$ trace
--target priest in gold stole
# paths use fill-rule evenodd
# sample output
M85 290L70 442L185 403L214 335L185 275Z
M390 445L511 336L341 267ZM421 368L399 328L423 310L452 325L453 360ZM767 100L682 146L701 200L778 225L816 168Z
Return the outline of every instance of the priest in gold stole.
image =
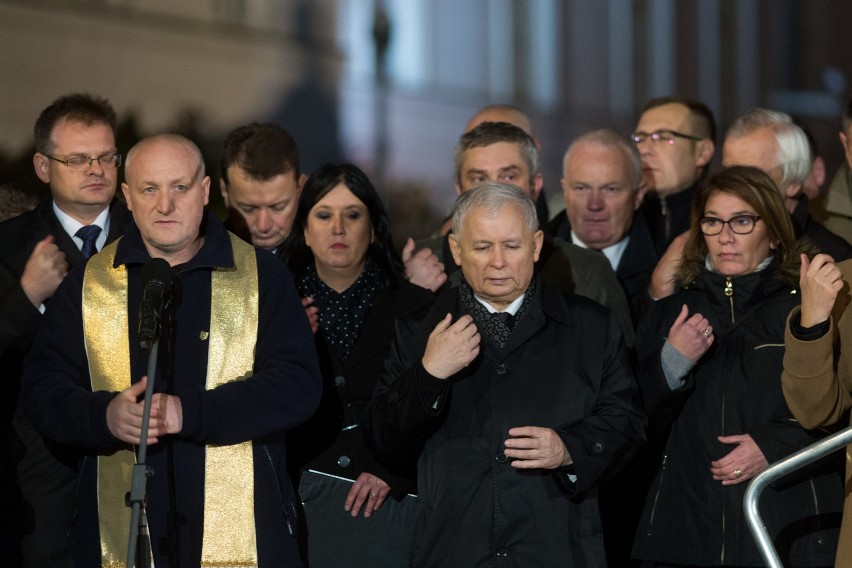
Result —
M80 449L77 513L73 529L78 567L124 567L131 513L125 502L141 428L148 355L139 342L139 307L143 291L142 268L151 258L165 258L172 270L171 300L163 311L149 435L148 464L155 472L147 482L147 515L155 567L300 567L294 494L287 474L284 432L309 418L319 402L321 385L313 338L290 274L273 254L251 247L227 232L212 214L205 212L210 185L198 146L181 136L166 134L142 140L127 155L123 193L135 220L122 238L104 249L67 278L52 300L25 366L22 397L27 414L45 437Z

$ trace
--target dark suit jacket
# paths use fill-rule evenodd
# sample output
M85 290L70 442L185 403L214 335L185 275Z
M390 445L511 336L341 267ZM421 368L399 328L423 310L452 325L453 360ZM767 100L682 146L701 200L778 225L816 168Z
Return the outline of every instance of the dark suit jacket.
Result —
M648 303L647 292L650 277L658 261L653 241L642 216L637 214L634 218L628 233L629 241L624 251L615 274L624 291L630 306L633 323L638 324L641 315ZM571 227L564 210L554 218L546 229L552 235L572 243Z
M71 236L67 234L53 210L52 200L41 202L34 210L0 223L0 312L0 361L6 377L14 377L14 387L15 397L8 396L11 391L5 390L4 398L14 404L17 394L22 360L31 343L41 315L38 309L34 307L22 289L19 282L25 266L37 243L49 234L53 235L60 250L64 253L70 269L85 262ZM110 229L107 238L107 244L121 236L130 220L130 215L123 203L115 200L110 208Z

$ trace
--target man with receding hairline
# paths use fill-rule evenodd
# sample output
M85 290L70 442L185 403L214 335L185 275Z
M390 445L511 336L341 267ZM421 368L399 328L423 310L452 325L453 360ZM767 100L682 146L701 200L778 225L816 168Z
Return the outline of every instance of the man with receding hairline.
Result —
M141 433L144 394L148 379L154 381L146 464L154 471L147 481L145 508L153 562L159 567L212 565L267 566L301 566L297 544L295 496L287 474L284 432L311 416L319 401L321 385L313 339L290 274L279 260L226 232L214 215L205 211L211 185L198 146L180 135L164 134L142 140L128 152L122 190L134 220L122 238L92 257L83 270L76 270L59 289L26 362L21 402L35 426L48 438L79 449L81 464L74 535L77 566L122 565L126 559L130 510L123 502ZM153 258L165 261L172 277L162 312L155 377L146 377L148 351L140 345L140 302L145 284L141 278Z

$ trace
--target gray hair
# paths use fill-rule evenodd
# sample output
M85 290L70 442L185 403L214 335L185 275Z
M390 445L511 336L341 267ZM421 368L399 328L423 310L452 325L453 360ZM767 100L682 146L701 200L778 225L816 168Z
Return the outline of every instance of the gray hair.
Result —
M534 177L540 173L540 164L539 153L533 138L517 126L503 122L483 122L461 136L454 150L454 180L461 186L462 166L466 152L472 148L485 147L501 142L505 142L517 145L529 169L530 181L531 186Z
M631 181L631 188L634 192L638 190L641 182L642 170L641 158L636 145L627 138L618 134L610 129L600 129L585 133L575 139L569 146L564 156L563 163L567 162L573 151L580 145L585 143L620 150L631 167L631 172L629 177Z
M461 194L456 201L453 211L452 220L453 233L458 236L462 234L466 217L472 209L483 207L492 216L496 215L505 205L513 205L521 208L524 217L524 221L530 231L534 233L538 228L538 219L534 202L518 188L512 185L494 182L484 182L472 189Z
M181 145L188 149L194 155L197 160L198 165L197 174L197 178L203 178L205 174L205 165L202 153L196 144L182 135L170 133L164 133L145 138L136 143L128 152L125 159L125 177L135 156L142 148L155 143L166 142Z
M749 134L761 127L768 127L772 129L778 148L777 159L782 169L781 184L786 185L792 184L797 185L804 184L810 173L812 158L806 134L801 128L794 123L788 114L776 111L760 108L756 108L737 118L731 125L726 134L726 138L739 138Z

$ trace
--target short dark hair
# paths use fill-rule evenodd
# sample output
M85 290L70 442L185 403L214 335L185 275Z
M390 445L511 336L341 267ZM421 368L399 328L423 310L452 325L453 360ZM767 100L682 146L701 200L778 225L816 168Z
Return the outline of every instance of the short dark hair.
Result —
M300 174L299 150L296 142L288 132L276 124L255 122L234 129L225 137L220 165L220 174L226 185L228 184L227 170L232 165L236 165L253 179L260 181L266 181L278 175L294 172L296 179Z
M717 133L716 123L712 112L708 106L702 102L697 100L679 96L673 95L672 96L656 97L648 101L642 111L642 113L653 108L669 104L681 104L689 109L692 122L696 130L693 134L697 134L710 139L715 145Z
M34 135L36 150L43 154L50 154L53 150L52 131L61 120L82 124L88 126L100 123L107 124L111 129L114 136L117 125L117 119L115 111L107 99L89 94L75 93L58 98L49 106L42 111L34 125Z
M534 140L520 128L511 124L503 122L483 122L461 136L455 148L454 155L454 171L455 181L461 185L462 167L465 154L469 149L488 146L502 142L506 142L518 145L522 155L527 163L531 180L539 173L540 169L539 153Z
M367 257L374 261L379 269L381 286L385 289L395 288L404 278L405 271L403 262L392 241L391 226L389 217L376 189L365 173L356 166L348 163L329 163L321 166L307 179L300 195L297 209L290 234L284 244L288 254L288 265L298 279L314 262L313 253L305 241L304 232L310 211L322 198L339 185L343 185L367 207L374 238L367 251Z

